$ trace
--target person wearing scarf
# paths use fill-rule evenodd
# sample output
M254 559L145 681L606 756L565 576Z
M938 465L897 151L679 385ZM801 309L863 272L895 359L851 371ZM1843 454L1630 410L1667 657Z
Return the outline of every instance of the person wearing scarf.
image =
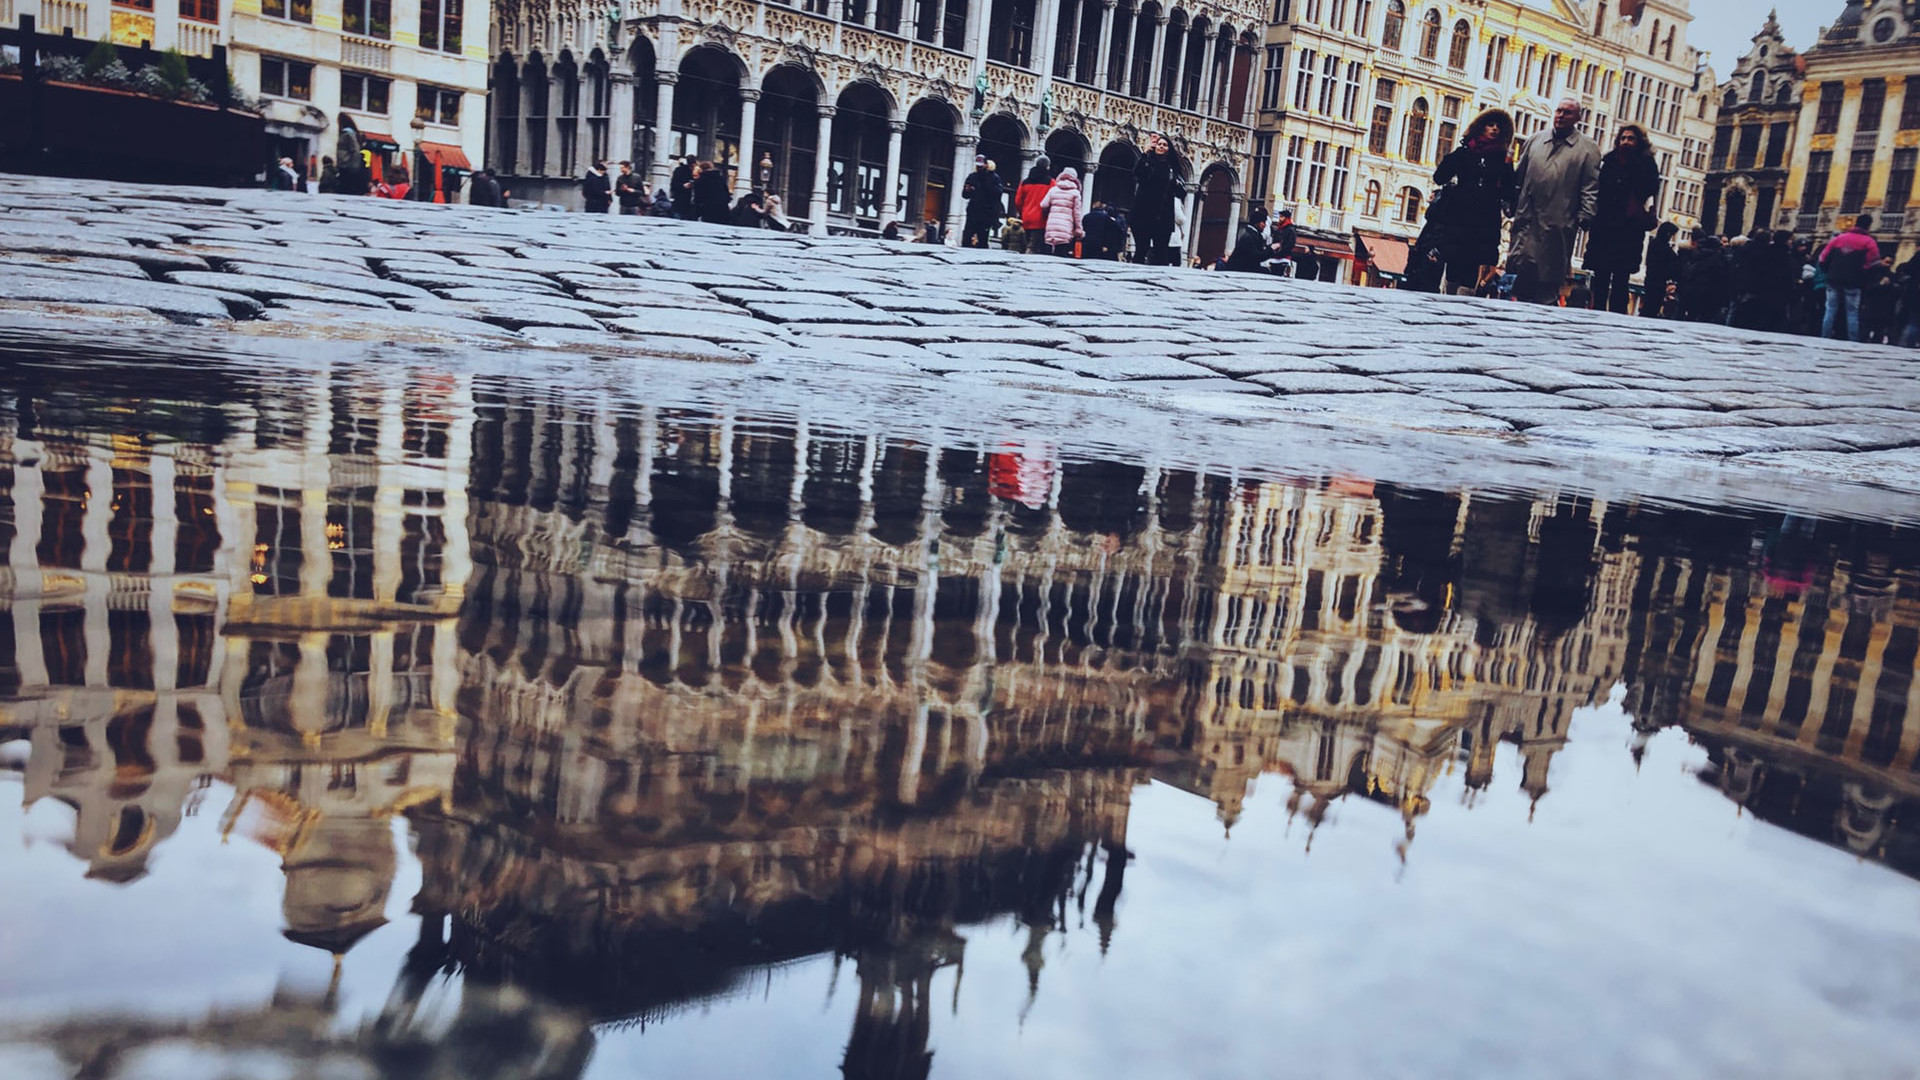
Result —
M1478 285L1484 268L1499 264L1504 214L1514 199L1515 171L1508 161L1514 130L1512 118L1503 110L1491 109L1476 117L1468 127L1465 141L1441 161L1434 176L1435 198L1428 211L1429 220L1440 218L1436 249L1445 266L1445 292L1470 295Z

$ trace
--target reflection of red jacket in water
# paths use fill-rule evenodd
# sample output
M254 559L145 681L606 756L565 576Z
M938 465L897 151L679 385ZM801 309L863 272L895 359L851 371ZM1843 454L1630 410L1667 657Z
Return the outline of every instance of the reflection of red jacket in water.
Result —
M1050 459L1028 457L1016 452L996 452L988 455L989 475L989 492L994 496L1016 502L1031 509L1040 509L1045 505L1052 486L1053 464Z

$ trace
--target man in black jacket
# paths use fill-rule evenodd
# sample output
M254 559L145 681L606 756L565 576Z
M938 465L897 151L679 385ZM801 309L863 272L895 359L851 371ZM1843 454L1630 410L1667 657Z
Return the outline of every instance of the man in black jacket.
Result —
M620 173L614 184L614 193L619 205L621 215L631 216L641 214L646 194L643 179L634 173L630 161L621 161L619 165Z
M975 157L975 170L965 181L961 193L967 204L961 247L991 247L991 239L999 230L1004 215L1003 186L997 173L983 154Z
M1263 272L1266 260L1274 256L1278 246L1271 243L1266 233L1267 213L1264 208L1256 207L1251 210L1247 220L1243 223L1234 248L1227 260L1225 269L1234 272Z
M612 202L611 187L604 163L596 161L582 180L582 192L585 212L603 214L608 212Z
M693 158L689 156L682 159L672 172L669 180L668 191L676 215L683 220L694 220L696 216L693 194L693 181L694 177Z

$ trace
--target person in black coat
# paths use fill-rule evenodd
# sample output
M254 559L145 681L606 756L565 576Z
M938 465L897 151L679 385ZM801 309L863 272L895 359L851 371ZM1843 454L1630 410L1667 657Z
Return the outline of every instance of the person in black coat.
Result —
M631 216L643 214L646 197L643 178L634 172L630 161L621 161L619 165L619 175L614 181L614 194L618 204L620 214Z
M1646 268L1644 294L1640 313L1648 318L1675 315L1676 303L1668 298L1669 289L1679 281L1681 269L1681 259L1673 244L1680 228L1674 222L1663 222L1656 231L1646 253L1645 262Z
M1615 148L1603 157L1598 182L1599 188L1594 219L1591 224L1584 267L1593 273L1593 309L1625 313L1629 305L1628 280L1640 269L1647 233L1658 221L1651 204L1659 192L1661 179L1648 136L1638 124L1623 124L1616 137Z
M693 196L693 184L695 172L695 161L689 156L681 161L672 171L669 182L668 190L676 216L684 220L695 220L697 216Z
M1689 321L1708 323L1724 323L1730 298L1731 265L1719 237L1705 236L1696 240L1691 250L1683 256L1681 276L1676 295L1681 317Z
M753 228L768 228L768 215L766 210L764 193L757 188L743 195L735 204L732 211L732 223L737 226Z
M975 157L975 170L964 182L961 195L967 202L961 246L986 248L991 246L991 240L1000 230L1005 213L1003 184L998 174L982 154Z
M1275 248L1265 230L1268 215L1264 208L1256 207L1251 210L1247 219L1243 222L1235 245L1225 264L1224 270L1235 272L1265 272L1265 262L1274 256Z
M1515 127L1508 112L1490 108L1472 121L1460 146L1443 157L1434 176L1434 204L1428 208L1428 221L1435 230L1434 247L1444 268L1444 292L1466 294L1477 287L1484 267L1499 264L1504 214L1513 202L1516 186L1515 170L1508 160Z
M1135 242L1135 260L1153 265L1178 265L1179 255L1169 243L1175 224L1175 205L1185 192L1177 173L1177 161L1165 136L1157 132L1149 137L1147 150L1135 165L1135 184L1131 212L1131 225Z
M712 224L728 224L732 221L731 197L725 169L715 161L699 162L693 184L693 201L698 220Z
M581 182L584 207L587 213L606 214L612 205L611 184L606 172L605 163L595 161Z

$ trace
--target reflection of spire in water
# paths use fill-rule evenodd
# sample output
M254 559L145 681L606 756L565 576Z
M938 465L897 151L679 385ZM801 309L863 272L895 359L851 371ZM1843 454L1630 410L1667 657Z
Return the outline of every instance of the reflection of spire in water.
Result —
M1636 763L1650 733L1679 722L1708 749L1711 781L1756 815L1916 872L1903 820L1920 726L1910 723L1920 629L1907 535L1804 522L1789 531L1809 571L1789 589L1747 550L1751 521L1673 521L1576 499L1434 494L1353 482L1237 483L1135 462L1004 461L932 439L597 402L589 409L507 379L444 393L399 376L359 388L342 376L309 403L263 391L230 441L144 450L40 430L33 446L12 440L11 666L0 668L0 738L27 738L27 798L60 797L79 811L74 851L106 879L137 876L194 785L224 776L240 790L233 827L282 853L290 935L339 953L378 923L393 873L390 815L408 813L422 862L421 932L380 1023L401 1039L436 973L568 1000L596 1019L652 1018L737 989L774 964L823 952L855 958L862 994L843 1069L850 1075L925 1075L930 1065L929 979L961 958L959 928L1010 915L1029 928L1030 993L1070 893L1084 904L1096 844L1106 860L1092 914L1103 954L1117 927L1131 788L1150 775L1207 797L1230 826L1263 773L1286 775L1288 820L1304 811L1308 846L1338 799L1392 806L1409 848L1438 777L1459 761L1465 797L1490 788L1501 742L1515 747L1530 803L1544 797L1572 715L1624 680Z

